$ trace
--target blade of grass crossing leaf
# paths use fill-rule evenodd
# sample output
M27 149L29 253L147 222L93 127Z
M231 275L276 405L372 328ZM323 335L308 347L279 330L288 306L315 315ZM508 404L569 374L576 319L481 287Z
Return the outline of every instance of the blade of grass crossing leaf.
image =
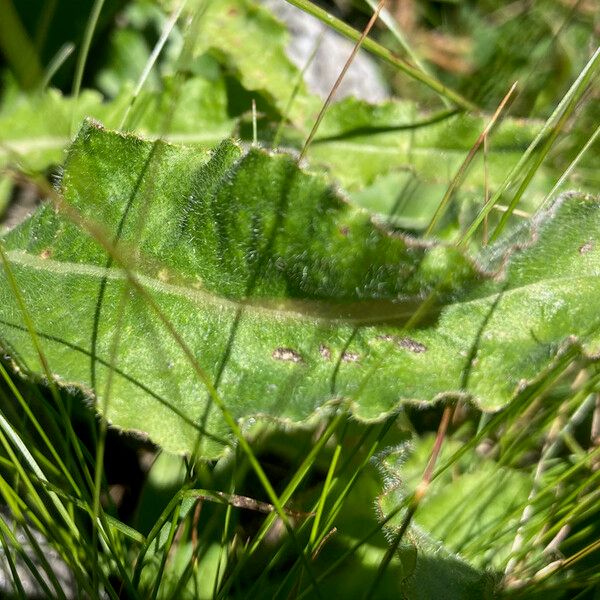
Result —
M453 90L445 86L436 79L397 57L391 52L373 40L366 39L363 45L365 49L394 67L433 90L439 95L445 97L463 110L472 111L477 111L477 107L472 103ZM356 42L361 38L361 33L335 17L309 0L285 0L290 4L317 18L340 34Z
M499 104L495 112L484 129L480 134L453 178L437 208L425 232L424 236L430 236L444 214L455 190L460 186L469 167L478 150L487 138L517 86L517 82L515 82Z
M570 88L522 156L493 195L489 202L483 207L467 230L456 245L464 246L473 235L483 220L518 176L523 173L529 160L543 139L554 131L558 134L557 125L564 117L568 118L574 108L577 101L582 95L593 76L600 62L600 47L595 52ZM509 215L513 212L520 197L515 195L507 211ZM499 224L494 233L498 235L502 230L504 226ZM530 170L530 178L536 171ZM548 144L545 152L549 150Z
M65 408L62 401L55 381L53 377L47 360L43 351L31 317L24 301L23 296L18 285L9 262L7 259L2 243L0 243L0 258L10 286L13 294L16 300L24 322L37 354L53 398L60 415L75 454L85 476L87 482L91 489L93 489L93 483L86 463L83 456L79 441L73 429L70 417Z
M188 0L181 0L164 27L160 37L155 46L141 74L131 100L122 118L121 126L125 126L129 114L149 74L172 31ZM93 509L94 513L94 540L97 534L96 523L101 509L100 504L100 489L106 432L106 422L102 419L100 427L100 433L96 450L94 497ZM108 405L115 364L120 339L119 332L121 327L117 327L117 332L113 339L110 352L110 364L114 366L109 371L104 397L105 409ZM168 133L179 97L179 91L183 82L182 77L177 77L177 91L174 95L171 105L164 118L161 128L160 139ZM121 321L124 314L129 295L129 286L125 287L121 296L116 320ZM192 43L194 36L188 36L181 51L180 62L186 62L186 57L191 53ZM144 226L145 211L141 211L137 222L135 239L139 239ZM207 3L203 3L201 8L196 13L192 26L197 25ZM159 149L156 143L147 166L148 172L152 167L152 160L155 156L154 150ZM96 570L94 574L97 580L98 557L96 553ZM96 335L99 322L96 317L94 331ZM150 192L145 197L144 202L149 202ZM102 295L100 295L98 307L102 305ZM132 264L127 266L132 269ZM94 542L94 548L98 547ZM93 360L92 369L95 364ZM133 202L133 197L129 202Z
M433 448L420 482L411 499L405 516L399 529L379 566L377 573L370 587L365 596L365 600L373 598L386 570L395 555L400 543L410 524L413 517L426 494L433 477L434 471L446 434L449 424L454 414L456 403L445 407L436 436Z
M158 317L169 333L183 352L196 374L206 387L213 402L221 412L226 423L238 441L264 489L291 537L296 539L292 526L275 491L237 423L218 394L212 382L204 370L198 363L192 351L157 304L130 270L126 262L121 257L119 261L123 268L129 282L134 289L139 294ZM101 243L105 249L115 255L115 249L97 229L88 225L87 229L97 241ZM312 572L309 564L305 560L308 573ZM72 216L76 219L74 211L71 211ZM318 594L317 587L314 591ZM79 219L81 225L83 220Z
M380 12L384 6L386 0L380 0L374 12L354 47L352 51L328 95L318 115L299 156L299 163L303 159L313 139L334 96L348 70L360 48L364 42L373 26L377 20Z
M100 429L96 446L96 455L94 463L94 490L92 511L93 515L92 524L92 544L94 556L93 565L93 588L98 590L99 573L100 569L98 547L98 523L102 509L100 501L103 474L104 470L104 458L107 428L106 419L101 419L99 425ZM125 286L119 302L115 332L111 345L108 375L103 396L103 415L107 413L114 373L114 368L122 332L122 322L129 295L129 286Z
M36 348L51 391L65 427L71 440L71 444L74 449L90 489L94 490L94 485L73 428L69 416L66 412L61 400L55 383L50 371L48 363L39 343L37 335L11 268L6 259L4 251L0 243L0 257L13 292L17 301L32 340ZM52 491L50 497L59 512L63 516L73 535L78 538L78 529L54 493ZM31 457L33 462L32 469L39 478L46 479ZM26 450L25 445L19 445ZM121 562L117 559L117 565Z
M490 238L490 242L494 242L500 236L513 212L518 205L524 193L555 142L586 88L584 84L573 97L567 106L564 112L552 130L548 138L538 154L532 161L532 163L517 191L509 204L506 213L505 211Z
M505 426L508 421L517 417L533 403L538 396L552 387L576 357L576 350L570 346L556 361L549 372L539 381L535 382L514 400L503 410L493 415L486 424L481 427L476 434L437 469L432 478L432 482L454 464L468 452L472 450L482 441L501 426Z

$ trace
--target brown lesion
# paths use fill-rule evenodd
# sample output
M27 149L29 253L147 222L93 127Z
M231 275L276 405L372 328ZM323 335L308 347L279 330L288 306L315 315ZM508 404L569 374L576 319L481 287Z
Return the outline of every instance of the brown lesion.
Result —
M408 350L414 353L422 353L427 351L427 347L423 344L411 338L407 337L404 337L399 339L397 343L400 347Z
M349 351L344 351L341 357L342 362L350 363L353 362L358 362L360 359L360 355L357 353Z
M324 360L330 360L331 358L331 353L330 349L326 346L322 344L319 347L319 352L321 356Z
M409 337L401 337L388 334L384 334L379 336L377 338L385 341L394 343L401 348L409 351L415 353L425 353L428 349L426 345L420 342Z
M594 246L594 245L592 241L588 241L580 246L579 249L579 253L582 255L587 253L593 250Z
M304 362L302 356L296 350L289 348L283 347L279 347L274 350L272 354L273 359L287 362L300 363Z

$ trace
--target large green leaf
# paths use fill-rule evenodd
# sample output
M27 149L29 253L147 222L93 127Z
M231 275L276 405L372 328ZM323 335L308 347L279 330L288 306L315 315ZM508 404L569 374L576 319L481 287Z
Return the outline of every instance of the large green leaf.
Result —
M293 158L253 148L246 154L235 143L224 141L214 153L107 132L88 122L70 149L62 184L66 200L91 221L100 223L110 238L129 250L141 283L194 353L233 415L239 419L262 415L296 423L311 418L332 402L345 401L358 419L375 419L397 409L401 401L431 401L449 394L469 395L485 410L504 406L522 385L548 367L562 348L578 343L589 355L600 352L598 297L600 290L600 202L590 198L571 196L535 224L535 241L521 247L493 278L452 247L427 244L389 233L372 223L368 213L348 206L323 179L299 169ZM142 431L170 451L189 452L202 430L205 456L217 455L230 436L221 416L180 349L142 297L130 293L122 316L118 307L127 288L124 272L111 262L100 245L48 205L3 238L4 247L52 369L66 384L76 384L103 400L115 333L120 332L107 418L121 428ZM26 373L41 373L41 367L4 271L0 280L0 337L4 347ZM415 330L402 328L417 306L435 290L435 298ZM493 248L487 261L492 267L511 250Z

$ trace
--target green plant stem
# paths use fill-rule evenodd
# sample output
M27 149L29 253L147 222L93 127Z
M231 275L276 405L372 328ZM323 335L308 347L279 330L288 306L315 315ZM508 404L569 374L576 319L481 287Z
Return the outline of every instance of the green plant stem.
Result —
M299 155L299 163L303 159L320 125L324 116L349 68L367 37L370 31L377 20L380 12L384 6L385 0L380 0L368 23L358 39L350 55L346 61L327 97L315 121L307 139Z
M370 587L365 596L365 600L373 598L387 568L395 555L399 545L428 489L433 477L435 466L439 457L449 424L454 414L456 403L445 407L440 423L432 451L420 482L418 486L410 500L407 511L402 523L379 566L377 573Z
M425 237L430 236L445 212L455 190L460 186L477 151L487 138L516 87L516 81L504 97L493 115L477 139L453 178L437 208L425 232Z
M173 30L187 2L187 0L182 0L174 10L164 27L160 37L146 63L137 83L129 103L124 113L118 128L119 130L127 127L129 115L144 85Z
M417 54L411 46L406 38L397 21L387 8L383 8L380 15L381 20L400 45L404 51L416 66L427 76L434 78L434 76L425 63L422 62ZM375 0L366 0L367 3L374 11L377 4ZM448 106L450 105L448 98L442 96L443 102Z
M558 180L549 193L545 196L538 209L538 213L542 210L569 176L577 165L583 156L594 143L600 134L600 123L595 130Z
M366 39L362 45L365 49L392 66L425 85L441 96L446 98L462 109L467 111L478 112L478 107L474 104L426 73L397 57L387 49L373 40ZM285 0L290 4L315 17L340 34L356 42L360 39L361 33L308 0Z
M496 228L490 241L496 238L502 231L508 219L515 209L525 189L549 150L566 120L573 110L593 76L600 62L600 47L595 52L570 88L518 162L509 173L501 185L489 201L483 207L467 230L456 244L463 248L482 222L514 181L524 170L530 158L543 139L548 135L550 136L532 167L526 175L523 183L513 198L505 214Z
M93 35L95 29L102 9L104 4L104 0L95 0L94 4L87 23L75 70L72 90L72 94L76 101L74 105L71 127L71 133L73 133L75 126L75 117L77 113L77 101L79 97L85 66L89 52Z
M344 417L343 413L339 412L331 421L328 426L295 473L292 479L281 494L280 499L283 506L286 504L309 471L321 450L322 450L328 440L337 428ZM263 522L251 545L239 561L229 579L225 583L219 593L219 599L227 592L234 578L241 570L250 558L259 547L265 536L274 524L276 516L272 512Z
M62 46L48 64L45 71L43 79L40 85L40 90L44 90L49 86L52 79L56 73L73 52L75 48L74 44L68 42Z
M68 469L58 454L43 428L38 421L20 392L10 377L4 366L0 362L0 373L11 391L21 406L23 410L33 425L55 460L60 470L68 482L75 493L80 497L80 491Z

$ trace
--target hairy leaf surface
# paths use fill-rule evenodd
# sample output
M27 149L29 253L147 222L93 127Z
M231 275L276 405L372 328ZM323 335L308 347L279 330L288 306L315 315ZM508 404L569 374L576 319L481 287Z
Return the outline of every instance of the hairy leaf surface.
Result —
M306 421L333 403L344 402L358 419L376 419L395 410L405 401L429 402L449 394L470 396L483 410L503 407L519 388L549 366L560 349L579 343L588 354L600 352L598 296L600 290L599 201L573 195L534 224L534 238L518 250L506 245L493 249L485 262L499 271L494 278L453 247L423 243L390 233L373 223L368 213L349 206L323 179L301 170L289 155L273 155L255 148L246 153L228 140L211 153L108 132L89 122L80 132L70 151L62 184L65 199L89 221L100 224L108 241L119 245L142 286L180 334L236 419L265 416L292 422ZM113 349L116 353L106 416L117 427L144 432L169 451L189 452L200 434L204 456L216 456L231 439L222 418L180 348L148 304L128 286L125 273L90 236L47 205L2 239L10 262L53 372L65 382L94 392L103 408ZM4 347L26 373L41 374L41 367L4 270L0 282L0 338ZM405 329L418 307L422 307L414 328Z
M529 474L511 467L499 465L490 458L464 456L433 480L422 500L399 546L398 555L405 569L405 580L403 586L408 597L420 598L444 596L461 598L465 587L457 584L463 570L473 578L471 585L487 587L492 598L493 584L499 582L513 551L513 543L525 507L530 504L531 515L519 533L527 540L528 554L541 557L543 546L530 541L549 518L549 502L541 498L534 501L529 498L532 485ZM387 452L376 461L385 482L385 491L378 499L378 511L382 519L388 516L400 506L404 506L421 481L422 473L434 443L434 436L428 436ZM434 564L440 570L442 557L455 561L457 568L436 578L426 576ZM458 441L446 441L438 461L443 465L462 447ZM407 511L405 507L386 522L385 528L393 537L403 522ZM456 597L450 591L444 594L438 584L455 590Z

